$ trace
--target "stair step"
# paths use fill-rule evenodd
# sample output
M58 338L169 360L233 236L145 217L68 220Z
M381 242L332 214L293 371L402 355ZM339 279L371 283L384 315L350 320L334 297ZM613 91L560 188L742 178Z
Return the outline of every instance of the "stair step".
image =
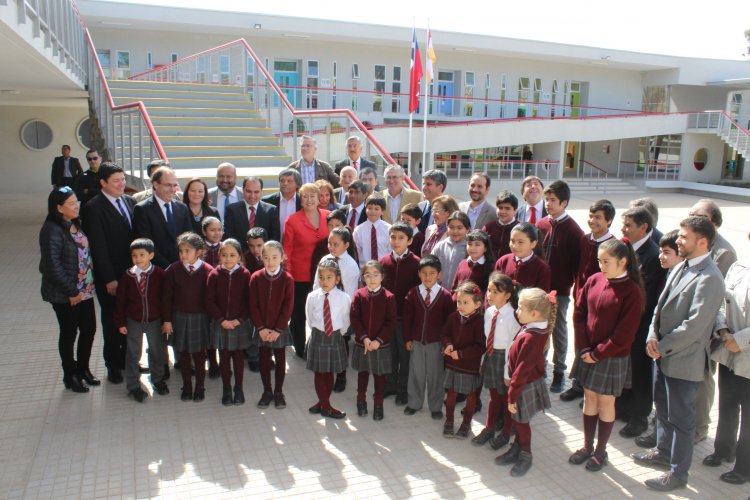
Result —
M188 99L224 100L233 101L250 102L245 94L224 92L220 90L209 91L197 90L177 90L169 88L160 89L111 88L110 90L113 97L120 98L130 98L139 99L151 97L153 98L162 97L172 97L180 99ZM140 97L130 97L137 93Z
M198 99L186 99L167 97L152 97L132 96L114 96L115 105L120 105L133 102L142 101L147 108L156 107L188 108L192 109L197 108L204 108L208 106L216 106L222 109L258 111L249 101L239 100Z
M217 91L229 93L244 93L244 87L236 85L203 84L195 83L149 82L151 81L127 80L108 80L109 88L150 89L168 89L189 90L209 92Z
M175 157L211 158L220 157L269 157L285 156L285 149L279 146L256 146L202 145L176 145L168 146L162 143L167 154L170 158Z
M252 137L242 135L165 135L157 131L161 143L166 146L170 145L177 146L183 145L202 146L270 146L278 147L278 140L274 137Z
M163 106L147 106L147 111L150 116L192 117L236 117L250 119L255 119L259 122L265 123L265 119L261 118L259 112L248 108L244 109L219 108L205 107L195 107L189 108L185 107Z
M192 125L162 125L158 123L157 119L152 120L158 135L181 136L193 136L197 135L208 136L240 136L244 137L249 136L264 137L268 137L272 136L271 129L266 127L238 126L218 126L210 125L206 126ZM251 123L260 123L257 120Z

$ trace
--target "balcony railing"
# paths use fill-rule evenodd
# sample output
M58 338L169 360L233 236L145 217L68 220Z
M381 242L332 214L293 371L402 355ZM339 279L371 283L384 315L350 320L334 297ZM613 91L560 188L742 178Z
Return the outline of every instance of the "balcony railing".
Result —
M750 152L750 132L737 123L729 114L724 111L707 111L703 112L691 112L688 116L688 128L693 129L711 131L722 137L731 146L745 156Z
M556 178L559 161L551 160L525 160L509 158L486 156L482 158L465 155L452 155L448 156L436 156L434 160L436 169L441 170L448 176L458 179L469 178L479 171L499 180L522 180L525 176L534 175L546 181Z
M639 179L644 181L653 180L679 180L679 175L681 166L681 162L649 161L620 161L617 170L617 177Z

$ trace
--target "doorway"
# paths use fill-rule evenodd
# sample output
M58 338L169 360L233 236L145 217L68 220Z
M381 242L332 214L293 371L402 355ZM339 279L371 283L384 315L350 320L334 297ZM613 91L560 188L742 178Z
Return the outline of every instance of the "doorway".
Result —
M454 96L454 76L453 72L441 71L438 74L438 114L449 116L453 114L453 101L452 97Z
M298 62L294 61L274 61L274 81L280 86L282 91L292 106L296 108L299 82ZM278 96L274 96L274 107L278 106Z

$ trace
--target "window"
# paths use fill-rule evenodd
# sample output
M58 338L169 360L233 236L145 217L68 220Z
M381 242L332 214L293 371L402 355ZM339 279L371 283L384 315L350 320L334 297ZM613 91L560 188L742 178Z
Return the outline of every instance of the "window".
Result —
M474 72L465 72L464 97L464 116L473 116L474 100L473 101L474 94L475 76Z
M246 67L246 88L251 102L255 102L254 87L255 81L254 77L254 73L255 61L252 57L248 57Z
M196 76L197 82L203 84L207 83L206 71L208 56L199 56L196 61Z
M526 103L529 98L529 93L530 81L528 77L520 77L518 81L518 94L517 98L518 102L517 117L526 117Z
M319 68L318 61L307 61L307 73L306 94L307 92L306 103L308 109L318 109L319 79Z
M743 101L742 98L743 97L741 93L735 93L737 92L733 93L732 92L729 110L729 114L736 122L739 118Z
M106 78L111 78L112 74L111 69L111 54L109 50L97 50L97 57L102 68L103 73Z
M332 80L331 84L332 88L332 108L336 110L337 104L337 94L336 90L337 86L337 63L338 62L334 61L332 71Z
M558 102L559 96L559 91L558 84L557 80L553 80L552 84L551 103L551 117L554 117L556 113L555 107Z
M401 89L401 66L394 66L392 76L393 74L392 83L392 95L391 112L396 113L401 113L401 95L400 97Z
M178 58L178 54L176 53L171 53L171 55L170 59L172 63L177 62Z
M354 63L352 66L352 96L351 107L352 111L357 111L358 105L358 98L357 93L358 87L359 71L358 64Z
M539 78L535 78L534 81L533 99L534 105L532 109L532 116L537 117L539 114L539 108L538 104L541 100L542 92L542 80Z
M581 112L580 104L581 94L581 83L573 81L566 81L566 86L565 90L566 98L566 103L569 107L569 116L574 117L580 116Z
M219 71L220 75L219 76L221 84L228 84L230 79L230 55L220 55L219 60Z
M491 78L489 72L485 76L485 82L484 105L484 116L485 118L489 116L489 102L491 86Z
M373 97L372 110L376 112L383 112L382 105L383 95L385 91L386 69L386 65L374 65L374 92Z
M675 169L679 169L682 140L682 135L667 135L659 136L643 137L639 138L639 170L643 169L645 164L654 173L658 172L661 174Z
M83 147L87 149L91 149L91 121L89 117L84 117L79 123L77 127L77 137L79 144Z
M148 51L146 57L146 68L148 69L152 69L153 67L153 63L152 52Z
M352 79L359 79L359 70L357 62L352 65Z
M129 51L116 51L116 78L121 79L125 79L129 78L130 74L130 66Z
M21 139L23 144L28 148L36 151L45 149L52 143L53 135L51 127L45 122L37 120L32 120L25 123L21 129Z
M508 77L506 73L502 73L500 76L500 101L501 99L500 108L500 118L505 118L505 102L506 98L507 90Z
M658 113L669 112L669 102L670 98L669 94L670 86L659 85L661 86L648 86L643 88L642 93L642 101L641 110L644 112L656 112Z

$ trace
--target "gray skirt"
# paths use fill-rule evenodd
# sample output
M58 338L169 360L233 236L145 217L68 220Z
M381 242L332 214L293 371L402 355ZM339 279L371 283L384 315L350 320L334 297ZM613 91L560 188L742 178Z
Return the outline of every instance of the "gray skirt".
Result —
M256 327L252 327L252 333L251 344L260 347L266 347L274 349L283 348L293 345L293 339L289 328L288 327L282 331L276 341L272 342L266 342L262 341Z
M385 347L381 347L377 350L369 352L365 355L363 346L355 343L352 350L352 357L351 364L353 369L358 372L367 372L376 375L385 375L392 373L392 360L391 345L386 345Z
M169 342L177 353L185 352L190 353L202 352L210 346L210 319L208 314L204 312L200 313L186 313L175 310L173 313L173 334Z
M450 368L446 367L444 377L444 383L443 387L446 389L452 389L456 392L462 394L468 394L481 387L481 379L479 374L469 374L456 371Z
M551 403L548 390L544 378L540 377L534 381L525 385L516 403L517 410L516 414L511 414L513 420L520 423L528 423L534 415L540 411L543 411L551 407Z
M592 364L586 363L579 359L577 359L574 365L572 377L579 381L584 388L597 394L619 396L621 395L623 389L631 386L630 356L627 356L610 358Z
M348 360L345 342L339 330L334 331L332 335L328 336L323 332L314 327L307 342L306 351L307 359L306 368L315 372L322 373L339 373L347 368L348 364Z
M494 350L491 355L485 355L483 361L480 371L482 378L483 386L489 389L495 389L498 393L503 394L506 392L507 388L504 383L505 354L505 350Z
M223 329L218 321L212 321L212 345L217 349L223 349L231 351L246 349L250 344L250 325L249 321L244 321L236 328L232 330L227 330Z

